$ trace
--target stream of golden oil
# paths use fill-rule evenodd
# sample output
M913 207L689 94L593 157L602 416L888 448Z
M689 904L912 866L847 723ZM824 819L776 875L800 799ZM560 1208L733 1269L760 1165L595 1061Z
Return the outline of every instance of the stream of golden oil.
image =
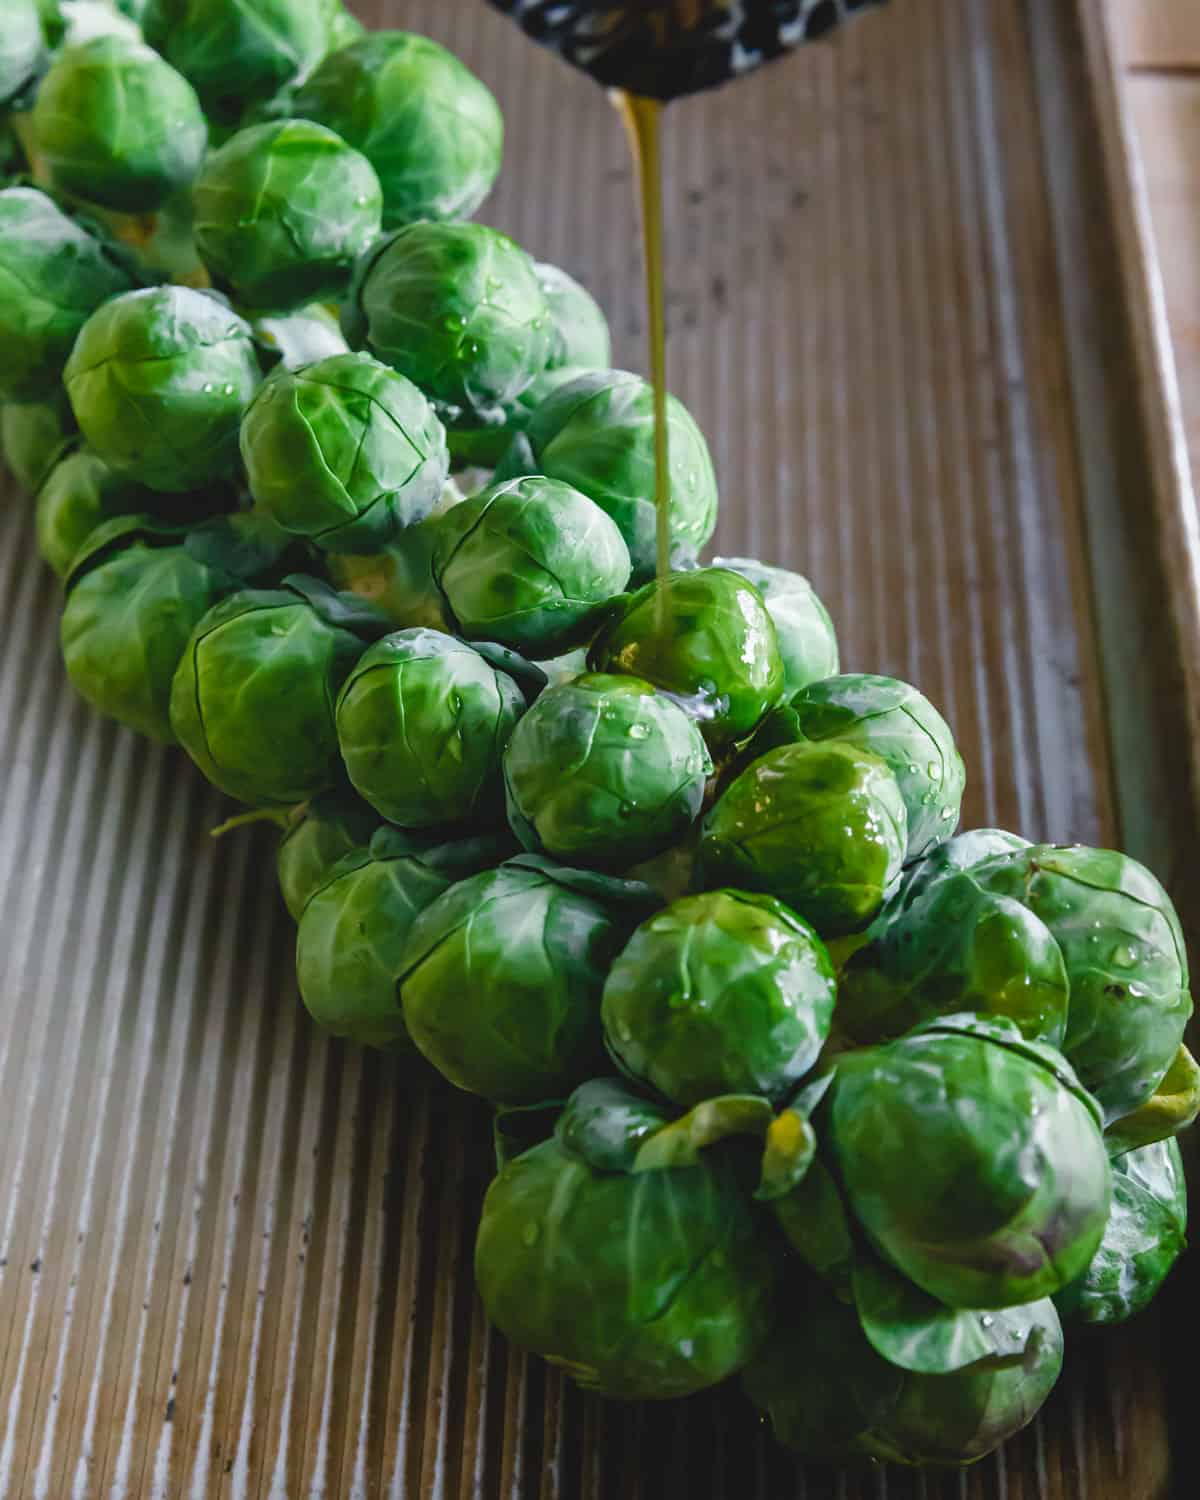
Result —
M659 579L665 578L670 569L670 482L667 398L665 303L663 266L662 189L660 146L661 102L615 89L611 95L628 133L639 188L646 295L649 359L654 398L655 500L656 512L656 572Z

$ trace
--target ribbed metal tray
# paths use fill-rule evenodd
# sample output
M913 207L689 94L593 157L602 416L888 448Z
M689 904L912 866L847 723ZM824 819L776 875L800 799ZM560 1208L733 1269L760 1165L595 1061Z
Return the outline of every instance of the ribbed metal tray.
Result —
M491 1168L488 1111L423 1072L324 1039L296 1000L289 922L275 893L269 837L250 832L209 840L226 808L185 762L97 719L68 690L57 655L57 588L36 561L29 507L9 493L0 521L0 1497L440 1499L913 1496L1149 1500L1190 1474L1190 1421L1171 1422L1164 1338L1190 1271L1179 1272L1163 1313L1105 1338L1072 1340L1066 1376L1036 1427L962 1478L804 1471L777 1448L734 1388L666 1407L624 1407L588 1399L487 1330L470 1281L473 1226ZM1197 934L1191 750L1195 721L1191 520L1104 44L1097 0L902 0L730 89L671 106L665 135L672 382L710 436L723 492L719 550L756 554L809 572L837 618L846 666L914 679L950 717L971 773L965 822L1010 826L1032 837L1123 843L1165 874ZM507 165L483 216L584 279L610 312L619 363L643 367L640 265L625 139L604 97L476 0L363 4L366 20L429 32L455 49L497 92L508 122Z

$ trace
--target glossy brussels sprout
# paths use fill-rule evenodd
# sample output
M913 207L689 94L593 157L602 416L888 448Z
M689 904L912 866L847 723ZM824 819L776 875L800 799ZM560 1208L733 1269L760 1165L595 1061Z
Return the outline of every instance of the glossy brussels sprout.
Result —
M292 371L278 371L264 382L245 413L239 442L252 495L283 527L329 550L368 552L394 538L404 528L426 517L441 497L449 466L444 431L429 403L415 385L368 355L347 353Z
M471 646L437 630L417 628L388 634L366 652L346 681L336 703L337 734L346 771L357 791L388 820L408 829L502 820L501 757L526 703L515 677ZM510 668L520 670L520 659L514 658Z
M501 166L504 122L492 93L455 56L429 38L398 31L377 31L329 55L301 87L295 98L296 113L332 128L374 165L384 192L384 223L390 228L418 221L468 218L488 194Z
M269 373L281 367L287 370L296 370L306 365L338 355L350 353L336 315L322 304L314 304L285 313L262 314L251 319L251 328L263 373Z
M1104 1133L1111 1157L1174 1137L1192 1125L1200 1115L1200 1065L1186 1046L1182 1045L1151 1097L1135 1110L1110 1124Z
M228 795L257 806L297 803L331 787L338 772L333 700L369 640L387 626L369 607L312 579L292 574L279 589L242 590L211 609L196 626L172 683L170 721L178 740L209 780Z
M628 550L614 522L585 495L558 481L531 476L493 486L452 509L438 525L433 560L433 576L463 636L495 640L536 658L553 657L586 640L595 628L606 603L628 583L630 566Z
M66 366L64 378L75 416L89 444L115 472L162 492L190 491L227 475L236 461L239 421L260 379L249 325L214 297L184 287L163 286L125 294L106 303L84 325Z
M148 0L142 22L146 40L195 86L207 114L220 121L236 121L248 103L269 97L293 77L312 68L322 58L330 42L330 16L327 0Z
M841 976L838 1025L860 1044L901 1035L917 1023L935 1016L967 1011L1008 1016L1027 1038L1061 1046L1066 1032L1070 986L1062 952L1047 926L1021 902L982 887L976 870L987 870L987 856L974 867L960 868L954 861L968 856L962 845L972 840L982 853L993 841L969 833L940 847L954 853L932 870L933 855L912 868L898 894L871 929L869 943L850 958Z
M332 131L309 120L286 119L242 129L209 157L193 191L196 247L214 282L246 307L291 308L313 300L338 298L347 288L355 261L380 232L382 199L378 180L369 162Z
M873 920L898 881L907 841L907 813L896 779L882 759L851 744L835 743L785 745L756 760L731 783L704 820L698 859L698 879L705 888L725 884L774 895L805 918L826 938L861 930Z
M684 897L643 923L614 963L604 987L602 1015L607 1045L618 1066L636 1083L648 1084L685 1109L723 1093L749 1093L780 1099L811 1070L830 1029L836 989L832 965L822 943L808 925L771 897L725 890Z
M551 368L574 367L582 370L608 368L611 363L611 337L606 319L598 303L586 289L565 271L553 264L542 262L534 264L537 278L548 303L554 328L554 345L550 359Z
M1021 902L1046 926L1061 951L1071 989L1063 1050L1086 1088L1099 1100L1108 1124L1132 1112L1149 1099L1178 1052L1192 1008L1183 935L1174 907L1157 879L1143 865L1121 853L1078 846L1037 845L977 866L975 878L987 889Z
M149 46L110 34L61 52L39 88L31 122L37 151L55 187L91 202L127 212L152 212L192 180L201 167L208 140L207 125L193 87Z
M530 257L518 244L497 231L478 224L420 222L394 232L380 241L360 259L342 316L343 330L352 346L365 347L426 391L450 426L502 424L506 408L545 366L552 347L553 324Z
M1126 1321L1147 1307L1186 1246L1187 1200L1183 1165L1177 1141L1171 1138L1121 1155L1112 1162L1113 1182L1112 1203L1102 1242L1084 1273L1060 1292L1054 1301L1065 1320L1091 1324L1111 1324Z
M365 848L380 825L378 814L352 794L344 791L333 791L320 794L296 809L277 850L276 867L281 894L289 914L297 923L309 899L321 886L337 862L354 851Z
M607 969L635 924L658 903L648 886L563 867L537 856L525 855L452 886L419 916L409 932L400 980L404 1016L410 1036L429 1061L455 1085L497 1103L522 1104L560 1097L603 1068L600 1004Z
M77 441L77 431L73 414L64 392L60 389L55 395L41 401L25 403L6 403L0 411L0 449L9 468L17 482L31 494L36 494L51 471Z
M699 813L712 761L694 724L674 703L637 678L599 674L586 674L545 691L517 726L503 760L509 822L525 848L586 865L628 865L666 849L684 836Z
M454 471L466 468L495 469L504 457L516 435L524 432L538 406L557 389L586 372L575 365L542 370L504 410L503 424L472 427L460 426L447 433Z
M784 693L789 696L810 683L836 675L839 670L839 652L834 626L827 610L807 579L800 574L745 558L716 558L713 566L736 572L757 589L775 626L778 645L784 668Z
M652 387L639 376L623 371L590 371L556 389L537 407L524 433L517 436L496 471L497 480L535 472L567 482L590 497L613 517L628 544L637 583L651 575L655 564L655 473ZM715 527L717 508L716 480L706 442L692 417L677 399L669 397L668 414L671 485L670 532L673 545L693 554L705 545Z
M0 189L0 399L33 402L53 397L72 346L81 328L101 303L133 286L133 278L115 249L68 217L43 192L20 186Z
M943 1370L910 1369L888 1362L869 1341L853 1306L840 1300L818 1281L794 1286L764 1349L743 1373L743 1386L753 1402L770 1420L776 1439L806 1456L833 1462L866 1458L916 1466L965 1467L993 1450L1032 1420L1057 1382L1063 1359L1063 1334L1052 1303L1044 1299L1023 1308L1022 1349L1011 1357L990 1356Z
M709 745L719 747L746 737L778 699L783 689L783 668L773 624L758 592L737 574L723 568L702 568L655 579L613 607L589 653L589 666L593 671L626 673L646 680L678 702L697 721Z
M270 575L283 559L284 538L253 513L214 520L191 530L142 517L120 518L97 527L83 545L66 580L67 595L61 622L61 642L67 673L78 692L99 711L152 738L166 742L174 741L169 714L171 683L194 627L213 604L247 580Z
M35 0L6 0L3 23L0 27L0 109L8 105L35 77L44 54L44 40L40 18Z
M1059 1054L1043 1044L1027 1042L1008 1020L960 1016L927 1023L897 1041L839 1057L826 1130L849 1207L878 1250L920 1288L951 1307L1000 1309L1052 1294L1075 1279L1087 1267L1101 1240L1108 1215L1111 1180L1098 1107Z
M984 828L965 831L931 848L926 854L906 868L897 899L897 906L911 904L933 883L954 872L971 870L996 856L1008 854L1032 847L1031 842L1016 834L1001 829Z
M790 698L767 719L750 749L750 755L792 742L840 742L858 746L884 759L898 781L908 814L907 859L915 859L952 834L958 820L965 783L965 770L947 724L924 696L908 684L886 677L850 674L814 682Z
M81 548L100 524L115 517L150 512L158 496L117 475L85 446L70 453L54 467L38 493L35 512L37 541L40 554L59 578L66 578Z
M408 1043L398 984L407 937L418 915L455 882L502 857L505 850L496 839L476 839L434 848L408 834L384 827L373 836L368 847L350 852L328 871L303 908L297 932L296 965L300 994L312 1018L332 1033L366 1046L393 1047Z
M475 1248L475 1277L487 1314L510 1340L560 1366L584 1388L621 1399L659 1399L686 1395L724 1379L747 1363L762 1343L769 1325L775 1277L770 1253L728 1156L714 1149L692 1166L634 1171L637 1146L665 1123L667 1116L614 1083L590 1082L575 1092L558 1121L554 1136L505 1164L487 1192Z

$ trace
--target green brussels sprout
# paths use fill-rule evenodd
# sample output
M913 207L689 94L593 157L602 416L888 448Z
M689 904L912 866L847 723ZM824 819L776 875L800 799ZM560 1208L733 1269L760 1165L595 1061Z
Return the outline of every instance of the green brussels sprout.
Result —
M611 1082L592 1082L578 1088L559 1119L554 1136L505 1164L486 1195L475 1248L476 1280L485 1310L506 1337L563 1368L583 1388L622 1399L661 1399L686 1395L719 1382L747 1363L764 1340L770 1320L775 1278L774 1264L728 1154L712 1150L692 1166L633 1171L630 1148L667 1118Z
M16 185L0 190L0 398L19 402L53 398L77 335L99 304L134 285L120 254L68 217L42 191Z
M712 763L696 726L675 704L635 677L586 674L546 690L516 727L504 757L504 777L510 825L525 848L584 865L629 865L678 843L698 816Z
M1179 919L1164 888L1144 866L1122 853L1079 846L1038 845L993 859L975 869L975 877L984 888L1019 901L1045 924L1062 954L1071 991L1063 1050L1085 1086L1101 1103L1107 1124L1133 1112L1150 1099L1178 1052L1192 1008L1186 952Z
M148 0L142 24L146 40L193 84L209 117L229 123L238 119L248 103L269 97L290 79L311 69L325 53L330 39L327 0Z
M346 770L355 789L384 817L399 826L419 829L501 817L501 756L526 705L516 678L473 647L435 629L416 628L397 631L376 642L362 657L342 688L336 703L336 730Z
M342 328L352 346L366 348L425 390L448 425L476 426L503 423L506 408L546 365L553 339L553 324L530 257L518 244L497 231L478 224L421 222L409 225L380 240L360 258L342 315Z
M326 55L339 50L361 39L366 33L366 29L356 16L346 9L341 0L325 0L326 22Z
M0 30L0 108L9 105L36 76L44 54L44 40L39 13L34 0L6 0L4 20Z
M60 579L66 579L81 548L101 523L118 516L152 513L160 497L119 476L85 446L65 455L48 475L38 493L35 512L38 551Z
M967 830L931 847L919 860L907 866L896 900L896 906L912 904L923 894L929 885L950 873L971 870L996 856L1032 847L1030 841L1008 831L991 828Z
M326 872L299 915L296 954L297 977L302 998L311 1016L328 1031L367 1047L409 1046L398 987L407 938L417 916L456 882L502 857L507 850L497 838L478 838L435 848L398 830L382 827L373 835L368 846L351 851Z
M241 581L269 575L282 559L284 539L254 513L218 518L192 530L143 517L121 517L96 527L78 553L66 581L67 595L61 622L61 642L67 674L81 696L104 714L152 738L174 743L169 713L171 682L195 626L212 605L239 586Z
M462 635L496 641L537 658L552 657L588 639L608 601L625 587L630 573L629 551L610 517L584 495L559 481L532 476L494 485L449 511L437 527L432 574Z
M88 443L116 473L162 492L190 491L229 474L235 461L241 416L260 380L249 325L216 298L184 287L163 286L124 294L108 302L85 323L65 368L64 378L75 416Z
M129 212L152 212L197 175L207 146L207 125L193 87L149 46L111 34L61 52L40 86L31 120L36 148L55 188L109 208Z
M588 371L554 390L537 408L523 433L518 433L496 471L497 480L534 472L561 480L584 492L613 517L630 547L635 582L641 583L654 572L656 551L654 400L652 386L639 376L623 371ZM717 489L711 458L701 431L680 401L667 398L670 466L670 537L675 548L697 553L710 538L716 523Z
M405 1022L413 1042L450 1083L497 1103L520 1104L560 1097L599 1070L603 1063L600 1006L607 968L637 921L658 903L650 889L637 883L558 866L537 856L524 855L454 885L423 911L410 928L399 979Z
M698 879L704 888L724 884L774 895L805 918L826 938L862 930L873 920L899 879L907 841L907 813L897 780L881 758L854 745L835 741L822 744L800 743L780 747L759 758L731 783L705 818L698 855Z
M208 779L228 795L257 806L297 803L333 786L338 769L333 700L364 648L364 641L386 629L386 623L365 605L312 579L291 574L278 589L245 589L216 605L197 623L171 685L170 716L175 736Z
M524 432L535 410L548 396L586 371L575 365L544 369L527 385L505 409L503 423L474 427L461 426L451 430L447 434L453 469L457 472L465 468L495 469L507 453L515 435Z
M25 403L6 403L0 411L0 444L7 464L17 482L35 496L49 474L77 440L76 423L65 393L61 390L44 400Z
M835 742L854 744L881 757L898 781L908 814L907 859L916 859L952 834L959 818L966 773L948 726L926 698L908 684L886 677L850 673L810 684L769 715L747 753L752 756L791 742Z
M350 352L336 316L322 304L313 304L287 313L258 315L251 319L251 328L264 374L280 368L294 370L333 356Z
M420 220L468 219L487 196L499 172L503 145L503 121L496 101L485 85L445 48L425 37L400 31L376 31L328 55L296 93L295 112L332 128L372 163L383 187L385 224L389 229Z
M380 608L396 628L426 627L451 635L453 628L444 601L433 580L432 561L441 515L436 513L425 520L407 528L380 552L362 555L331 553L325 556L326 566L338 587L355 593Z
M771 897L725 890L684 897L640 926L612 967L604 987L602 1017L608 1049L622 1071L636 1083L648 1084L684 1109L725 1093L759 1094L781 1099L811 1070L830 1029L836 989L832 965L822 943L807 924Z
M1061 1316L1068 1321L1097 1325L1124 1322L1148 1306L1186 1246L1187 1212L1186 1184L1178 1142L1173 1137L1129 1152L1112 1161L1113 1187L1111 1209L1101 1244L1083 1274L1056 1294L1055 1302Z
M322 886L333 867L345 856L368 845L381 823L375 811L346 791L332 791L319 794L296 810L278 846L276 857L277 876L284 903L293 920L298 921L311 896Z
M369 355L346 353L291 371L278 371L263 383L244 416L239 443L252 495L283 527L329 550L368 552L394 538L402 529L424 518L440 500L449 465L444 431L428 401L412 383Z
M565 271L551 263L535 262L535 272L549 307L554 329L554 346L550 359L551 368L574 367L581 370L608 368L611 364L611 337L606 318L598 303L586 289Z
M789 697L812 682L835 676L839 671L839 652L834 626L827 610L807 579L800 574L745 558L716 558L713 566L736 572L757 589L775 626L777 639L784 668L784 694Z
M773 623L758 592L735 572L715 567L675 573L653 581L614 605L589 652L589 666L593 671L626 673L644 679L675 700L697 720L709 746L717 748L748 736L780 696L783 688L783 668Z
M743 1387L755 1405L769 1418L777 1440L807 1456L828 1461L872 1459L917 1466L960 1467L984 1457L1031 1421L1055 1385L1064 1359L1062 1330L1052 1303L1044 1298L1023 1309L1024 1350L1015 1358L990 1357L943 1371L910 1370L889 1362L872 1346L853 1308L815 1280L795 1286L766 1346L742 1374Z
M1192 1125L1200 1114L1200 1065L1186 1046L1182 1045L1151 1097L1135 1110L1107 1126L1105 1136L1111 1157L1162 1141L1178 1134Z
M931 855L912 868L898 894L871 929L869 943L852 955L843 970L839 990L839 1029L861 1044L897 1037L921 1021L940 1015L969 1011L1008 1016L1027 1038L1061 1047L1066 1033L1070 987L1061 949L1044 922L1018 900L983 888L976 872L987 869L989 838L970 833L939 848L954 852L934 870L924 868L936 862ZM963 843L970 840L984 857L973 867L959 867L955 861L968 856Z
M1098 1107L1060 1055L1044 1044L1027 1042L1009 1020L962 1015L924 1024L899 1040L839 1057L826 1130L849 1207L878 1250L921 1289L951 1307L999 1309L1052 1294L1075 1279L1088 1265L1100 1243L1108 1216L1111 1180Z
M193 190L196 247L213 280L246 307L291 308L320 298L335 299L347 289L354 263L380 232L382 199L378 180L369 162L332 131L308 120L284 119L242 129L209 156Z

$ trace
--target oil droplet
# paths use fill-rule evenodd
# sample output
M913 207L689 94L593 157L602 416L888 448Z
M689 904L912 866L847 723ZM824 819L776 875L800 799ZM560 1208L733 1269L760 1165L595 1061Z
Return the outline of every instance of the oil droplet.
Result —
M991 1328L995 1322L994 1317L990 1314L984 1314L981 1318L981 1323L984 1328Z
M641 741L647 739L651 732L650 727L642 723L635 722L628 727L627 733L630 738Z
M636 804L629 802L623 802L619 804L618 813L621 818L628 818L634 815L636 811Z
M1114 948L1110 955L1110 962L1115 966L1121 968L1130 968L1135 967L1138 961L1137 951L1132 947L1126 944Z
M202 389L204 394L213 394L215 386L210 382L204 384Z
M232 383L227 383L223 388L223 393L228 396L232 396L236 390Z
M919 767L914 763L909 763L907 767L907 773L910 775L915 776L919 774Z
M926 773L930 780L936 781L941 779L941 767L939 763L931 761L927 764Z
M534 1222L529 1222L524 1227L522 1233L522 1241L526 1246L531 1247L536 1244L540 1236L540 1230L538 1224Z
M462 315L451 314L444 319L444 327L451 332L458 331L466 327L466 318Z
M943 807L939 816L942 821L950 821L955 815L954 810L949 807Z

